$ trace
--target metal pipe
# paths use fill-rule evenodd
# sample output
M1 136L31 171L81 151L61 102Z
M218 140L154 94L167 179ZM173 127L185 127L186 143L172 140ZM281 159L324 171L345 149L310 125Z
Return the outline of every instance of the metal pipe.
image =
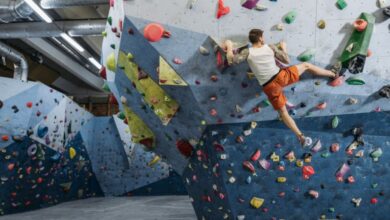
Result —
M51 23L39 22L14 23L10 24L3 24L0 26L1 30L0 35L0 39L7 39L30 38L55 37L59 37L61 33L67 33L71 36L77 37L82 36L96 36L100 35L105 30L106 24L106 19L98 19L96 20L82 20L60 21Z
M21 19L25 19L29 17L33 12L33 11L27 4L24 0L2 0L4 1L0 1L0 22L7 23L17 21Z
M110 3L109 2L109 0L41 0L40 4L42 8L47 9L63 8L67 7L78 6L100 5L101 5Z
M28 81L27 80L28 74L28 63L24 56L24 55L7 45L1 42L0 43L0 55L3 56L8 59L14 63L14 78L16 79L20 79L24 82Z

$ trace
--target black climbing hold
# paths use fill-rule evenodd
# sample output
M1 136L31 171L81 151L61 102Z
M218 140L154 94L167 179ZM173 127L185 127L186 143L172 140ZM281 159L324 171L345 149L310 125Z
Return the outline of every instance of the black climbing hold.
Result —
M3 106L3 103L0 99L0 110Z
M306 104L302 102L301 104L300 102L300 107L303 108L305 108L307 105Z
M27 136L31 136L33 133L34 135L34 133L33 129L29 129L28 131L27 129Z
M390 17L390 6L389 5L386 9L385 7L383 11L384 15L385 15L389 17Z
M361 55L359 55L349 61L348 70L353 74L357 74L363 72L366 59L366 57Z
M387 85L383 87L378 91L378 94L382 97L386 98L390 98L390 85ZM1 105L0 107L1 109Z
M352 165L353 164L353 160L351 159L350 158L347 162L348 165Z

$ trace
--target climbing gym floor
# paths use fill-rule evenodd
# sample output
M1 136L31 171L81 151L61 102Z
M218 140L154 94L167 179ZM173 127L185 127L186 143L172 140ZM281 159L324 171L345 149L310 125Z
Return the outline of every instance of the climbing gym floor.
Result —
M1 220L42 220L42 216L45 216L44 220L83 220L87 219L104 220L128 220L132 219L141 220L155 220L159 219L172 220L195 220L196 216L188 196L153 196L151 197L115 197L96 198L81 200L59 204L60 205L34 211L0 217Z

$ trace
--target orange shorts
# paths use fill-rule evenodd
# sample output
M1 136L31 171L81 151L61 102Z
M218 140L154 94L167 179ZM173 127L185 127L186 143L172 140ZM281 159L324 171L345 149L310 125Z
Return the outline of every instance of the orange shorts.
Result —
M287 99L285 95L284 96L283 88L298 81L299 81L299 72L296 66L291 66L289 67L281 70L274 79L266 84L263 88L264 93L268 96L268 98L275 110L278 110L285 106L287 102Z

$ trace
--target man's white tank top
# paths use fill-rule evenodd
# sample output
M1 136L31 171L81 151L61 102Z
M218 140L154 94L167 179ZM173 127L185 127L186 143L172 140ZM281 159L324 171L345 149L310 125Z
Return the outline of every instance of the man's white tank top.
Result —
M276 64L275 55L273 50L267 45L263 45L262 47L258 48L252 48L254 47L249 48L249 55L247 59L249 65L251 69L258 81L259 81L260 85L264 85L266 83L275 75L280 71L280 69Z

